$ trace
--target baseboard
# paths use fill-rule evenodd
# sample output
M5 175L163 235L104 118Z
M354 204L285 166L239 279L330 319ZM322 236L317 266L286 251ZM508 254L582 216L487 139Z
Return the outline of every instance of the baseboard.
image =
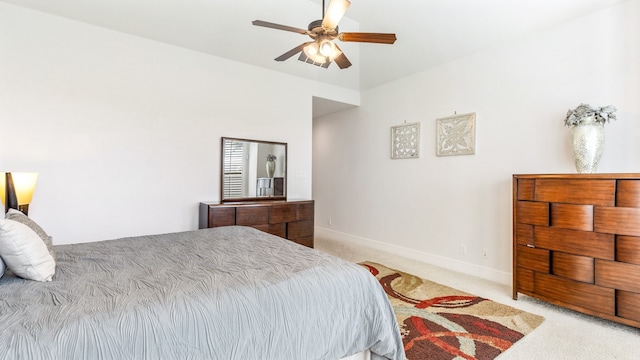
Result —
M469 263L424 252L357 236L336 231L335 230L321 227L315 227L315 237L324 237L354 245L367 247L407 258L461 273L479 277L491 281L506 285L512 285L512 274L494 269Z

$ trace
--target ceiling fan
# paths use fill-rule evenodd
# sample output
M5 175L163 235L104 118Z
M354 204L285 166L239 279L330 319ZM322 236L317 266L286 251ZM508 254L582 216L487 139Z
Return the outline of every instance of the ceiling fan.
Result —
M345 42L362 42L386 44L393 44L396 40L396 34L357 32L347 32L339 33L338 25L350 4L350 0L330 0L329 5L325 14L324 0L322 4L323 14L322 19L311 22L308 26L308 30L259 20L252 21L253 25L288 31L310 36L312 40L301 44L276 58L275 61L283 61L300 52L299 60L325 68L335 61L341 70L350 67L351 63L333 40L338 39Z

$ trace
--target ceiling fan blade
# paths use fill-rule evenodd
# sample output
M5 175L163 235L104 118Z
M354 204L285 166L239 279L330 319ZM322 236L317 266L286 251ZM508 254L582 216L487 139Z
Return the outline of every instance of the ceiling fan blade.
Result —
M352 64L342 52L339 56L334 59L334 62L338 65L340 69L344 69L350 67Z
M342 50L339 48L337 44L335 45L338 50L339 50L340 54L334 59L335 63L339 66L340 69L344 69L350 67L352 64L344 54Z
M307 30L302 29L284 25L268 22L260 20L255 20L251 23L256 26L260 26L270 28L287 31L293 32L305 35L307 34Z
M320 67L324 68L328 68L328 67L331 63L331 61L327 61L323 63L319 63L308 57L306 55L303 50L303 52L301 52L299 57L298 60L304 62Z
M331 0L329 4L325 15L322 22L322 27L329 29L336 29L339 22L345 14L350 4L350 0Z
M282 61L286 60L292 56L302 51L305 46L311 43L312 42L307 42L301 44L285 53L274 59L277 61Z
M389 44L393 44L397 39L395 34L381 33L375 33L353 32L346 32L338 34L338 39L342 41L349 42L365 42L374 43Z

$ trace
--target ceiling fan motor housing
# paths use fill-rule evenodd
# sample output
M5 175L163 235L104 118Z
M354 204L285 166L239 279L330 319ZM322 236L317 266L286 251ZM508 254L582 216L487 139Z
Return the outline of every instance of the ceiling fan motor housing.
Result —
M324 35L334 38L339 34L338 26L334 29L326 29L322 27L323 20L318 20L311 22L308 26L309 36L315 39L320 35Z

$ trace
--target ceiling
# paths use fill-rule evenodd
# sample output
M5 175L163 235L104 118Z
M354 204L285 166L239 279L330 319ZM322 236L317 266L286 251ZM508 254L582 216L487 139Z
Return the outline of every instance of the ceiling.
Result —
M322 0L36 0L0 0L2 2L13 4L201 52L357 91L365 90L507 41L518 38L627 0L387 0L351 0L351 5L340 24L340 31L349 31L396 33L398 39L394 45L337 42L354 66L341 70L333 63L327 70L298 61L296 55L285 62L277 62L272 59L308 40L306 35L254 26L250 22L257 19L305 29L309 23L322 17ZM314 117L343 109L345 105L314 98Z

